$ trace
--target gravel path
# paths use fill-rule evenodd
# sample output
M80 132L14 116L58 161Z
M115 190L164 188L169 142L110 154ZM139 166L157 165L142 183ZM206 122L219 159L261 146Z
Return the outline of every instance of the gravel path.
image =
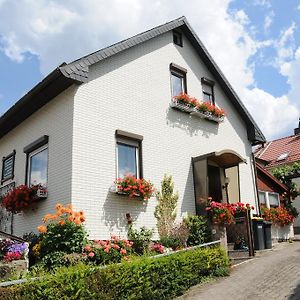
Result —
M184 295L176 299L179 300L194 300L198 299L209 300L242 300L246 299L265 300L280 300L284 299L295 300L300 300L300 242L284 243L279 244L271 251L267 251L258 255L253 259L234 268L229 277L219 279L209 284L199 285L192 288Z

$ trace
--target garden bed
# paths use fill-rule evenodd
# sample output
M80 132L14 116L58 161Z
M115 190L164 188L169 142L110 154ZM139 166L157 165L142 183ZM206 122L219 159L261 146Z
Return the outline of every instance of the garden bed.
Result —
M134 299L170 299L182 294L193 285L200 283L208 277L213 276L223 276L228 274L229 268L229 263L227 255L224 250L218 247L211 248L199 248L188 251L181 251L160 257L148 258L143 258L130 262L109 265L104 268L84 265L80 264L69 268L59 268L52 274L44 276L38 280L32 281L12 287L4 288L0 288L1 299L17 299L18 297L24 299Z

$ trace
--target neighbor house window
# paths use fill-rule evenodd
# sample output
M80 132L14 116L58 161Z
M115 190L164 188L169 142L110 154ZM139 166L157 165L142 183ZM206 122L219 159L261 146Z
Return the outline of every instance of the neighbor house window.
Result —
M128 175L133 176L137 178L142 178L142 142L143 138L142 136L123 131L119 130L116 130L116 151L117 173L117 178L123 178Z
M266 193L264 192L259 191L259 201L260 205L266 206Z
M213 81L208 79L204 77L202 78L201 79L202 88L203 96L203 101L208 102L211 104L215 105L214 92L214 83Z
M267 208L276 207L280 206L280 201L279 194L274 192L271 192L259 191L259 200L260 204L267 207Z
M173 31L173 40L174 44L175 44L182 47L183 46L182 35L181 33L177 31Z
M171 82L171 87L172 97L176 96L182 93L187 93L186 74L187 73L186 69L172 63L171 65L170 63Z
M270 207L278 207L280 203L279 198L279 194L277 193L273 193L269 192L268 194L269 202Z
M24 148L24 152L27 154L26 177L26 184L30 186L36 184L40 184L45 187L47 187L48 175L48 136L43 136Z
M15 156L16 152L15 149L12 153L2 159L2 169L1 184L6 181L14 178L14 174Z

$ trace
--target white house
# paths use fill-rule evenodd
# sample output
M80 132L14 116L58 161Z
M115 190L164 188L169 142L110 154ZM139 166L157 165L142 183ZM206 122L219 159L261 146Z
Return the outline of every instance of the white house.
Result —
M40 201L36 210L14 215L12 226L2 223L8 232L13 227L13 234L20 235L35 230L46 213L52 212L56 203L66 204L72 202L75 208L84 210L86 217L86 225L91 238L106 238L111 234L126 235L126 213L130 214L137 226L155 227L154 210L157 202L154 195L147 203L111 192L110 188L116 178L121 176L126 168L140 177L150 179L158 189L164 174L172 174L175 182L175 188L179 191L178 218L186 214L195 214L198 200L210 196L219 201L226 201L235 202L248 202L257 208L257 200L251 146L265 141L264 136L185 18L182 17L93 53L68 64L62 64L23 97L0 118L0 154L3 158L2 167L1 194L4 194L12 185L29 184L36 180L48 186L48 198ZM194 112L184 112L170 106L173 96L183 91L199 99L209 101L227 112L223 122L217 122ZM226 192L226 187L226 177L231 178Z

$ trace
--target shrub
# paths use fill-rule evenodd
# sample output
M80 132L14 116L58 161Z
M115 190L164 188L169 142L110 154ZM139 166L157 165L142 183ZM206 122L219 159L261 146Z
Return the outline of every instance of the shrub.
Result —
M161 193L159 190L156 194L158 204L155 209L155 213L154 214L157 220L157 224L158 232L161 238L163 237L167 237L174 226L174 224L176 217L176 209L178 198L179 197L178 192L174 193L174 183L172 177L165 175L161 184Z
M82 224L85 220L83 212L76 212L73 210L71 205L64 206L60 204L56 204L56 214L47 214L44 218L45 225L38 226L38 228L41 233L40 238L41 244L36 243L33 250L38 254L42 260L42 262L45 266L50 267L52 263L56 264L63 260L63 254L78 253L82 253L82 249L87 243L87 234L83 225Z
M197 249L176 253L171 255L158 258L146 258L127 263L111 265L106 268L94 268L89 266L81 265L67 268L63 267L55 271L55 273L44 277L39 281L34 281L18 286L17 293L19 299L71 299L137 299L171 299L182 294L190 287L201 282L209 276L223 276L228 274L228 270L229 262L226 254L221 248L212 248L210 249ZM11 288L7 288L6 292L11 290ZM15 299L13 297L6 299Z
M161 237L160 241L164 246L168 248L172 248L174 250L182 249L183 248L187 245L187 241L189 233L189 232L188 228L186 224L182 222L182 223L176 225L170 230L168 235L166 236Z
M207 220L204 216L188 216L184 221L187 226L189 230L189 236L188 234L187 244L188 246L192 246L202 244L211 241L211 233Z
M128 259L128 256L131 252L132 242L126 240L122 240L115 236L112 236L111 240L103 241L105 240L97 240L92 243L94 244L89 244L84 247L84 251L83 255L87 258L87 260L96 264L101 265L121 262L122 258L126 260Z
M153 235L153 230L149 229L148 229L145 227L141 227L140 230L136 229L135 229L131 226L130 225L128 232L128 237L133 243L133 247L135 252L139 254L141 254L148 250L151 242L151 239Z

